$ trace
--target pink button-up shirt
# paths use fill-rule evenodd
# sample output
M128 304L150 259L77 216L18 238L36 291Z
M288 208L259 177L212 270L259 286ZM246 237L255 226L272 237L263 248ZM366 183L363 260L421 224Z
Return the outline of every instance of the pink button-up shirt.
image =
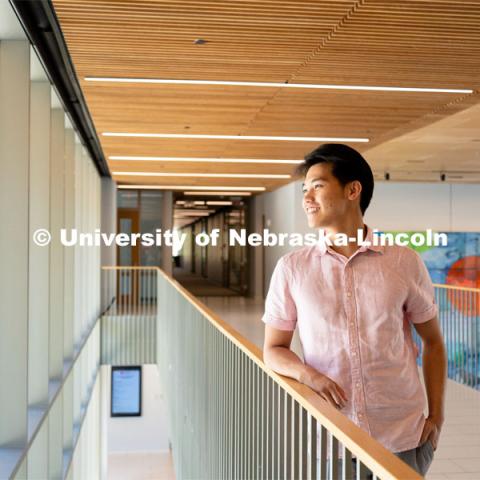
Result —
M428 272L419 255L408 247L390 246L362 246L348 259L323 243L288 253L279 260L272 275L263 321L277 329L293 330L298 326L305 362L340 385L347 395L348 403L341 411L391 451L398 452L418 446L424 423L425 396L416 363L417 351L412 339L410 323L421 323L432 319L437 313L433 288ZM373 232L369 229L366 239L371 241Z

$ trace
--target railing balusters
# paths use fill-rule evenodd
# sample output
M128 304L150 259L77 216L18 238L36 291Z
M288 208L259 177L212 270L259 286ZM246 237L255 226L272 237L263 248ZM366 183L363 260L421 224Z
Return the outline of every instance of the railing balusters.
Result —
M305 480L308 478L308 415L307 411L303 408L301 408L301 428L300 451L301 473L301 478Z
M292 478L292 462L293 444L292 417L292 410L293 398L285 391L285 403L286 407L285 412L285 453L286 451L285 460L285 475L287 479Z
M356 467L356 480L367 480L369 471L367 467L357 458Z
M261 430L259 426L261 422L261 387L260 389L261 381L261 371L259 367L255 363L255 412L254 416L255 424L254 429L255 427L254 446L255 444L254 455L254 472L253 479L261 479L260 470L259 472L261 458L260 454L261 450Z
M351 480L352 478L352 459L351 452L343 445L341 446L342 450L342 480Z
M412 472L404 464L379 446L374 451L365 453L360 439L365 434L347 420L331 419L326 424L335 426L337 434L327 443L327 429L321 422L329 418L328 407L314 394L307 402L297 383L274 374L264 366L260 354L237 334L207 311L177 284L173 283L159 270L123 267L104 277L116 283L116 299L109 312L117 321L112 324L112 332L118 325L117 338L121 335L123 345L122 358L127 355L137 362L153 343L143 338L150 330L141 321L154 315L157 346L154 350L168 404L175 469L178 478L199 478L220 480L273 479L310 479L339 478L340 468L344 479L350 478L352 474L351 447L356 457L374 465L383 465L385 456L389 463L380 469L384 479L394 480L395 475L386 475L389 471L400 472L397 477ZM337 439L348 440L335 425L344 421L348 431L354 431L359 442L342 444ZM359 465L357 476L364 478L368 469ZM342 453L340 462L338 456L339 447ZM466 336L460 341L470 343Z
M309 473L309 480L316 480L317 478L317 427L318 427L316 419L313 416L309 415L309 424L310 446L310 450Z
M281 389L279 385L278 398L278 440L278 465L279 471L278 478L281 480L286 480L287 476L285 470L285 458L288 453L285 447L285 404L286 396L282 389Z
M443 334L447 355L447 374L450 379L479 390L480 371L479 364L479 347L480 340L478 336L479 332L480 312L480 289L435 284L435 297L438 308L439 323ZM422 347L420 337L414 332L415 340L421 352ZM421 365L421 355L417 360Z
M320 432L318 437L317 454L319 459L317 472L319 476L320 480L327 478L327 457L328 439L327 432L326 428L322 425L318 425Z
M293 447L292 451L293 461L293 477L298 480L300 473L300 408L298 402L294 400L293 403Z
M174 372L161 374L168 394L178 400L174 410L181 418L172 419L175 464L180 477L231 479L296 479L353 478L352 457L356 460L355 477L366 478L370 470L364 464L361 450L354 454L334 435L327 435L327 429L298 399L282 386L283 381L264 368L257 355L239 344L237 338L221 330L199 304L166 278L160 270L122 267L108 270L102 278L103 305L109 305L110 322L108 326L110 336L119 340L124 349L117 349L112 339L102 335L102 361L108 351L114 361L141 362L144 355L154 357L161 367L166 363L172 365ZM473 387L478 387L478 330L477 326L480 290L436 287L435 292L441 326L445 336L449 359L449 375ZM156 342L151 340L151 332L155 333Z
M245 416L245 358L242 352L240 350L240 394L239 398L240 402L239 417L239 456L238 460L239 464L239 473L241 479L245 478L245 454L244 456L245 448L245 432L244 428Z
M273 404L274 406L273 397L273 381L270 376L267 376L267 411L266 409L267 422L267 478L273 478L273 452L274 446L272 433L273 431Z
M262 457L261 478L268 478L268 450L269 446L268 441L268 384L269 376L264 372L262 372Z
M330 434L330 448L329 450L330 454L329 459L329 463L330 475L329 476L330 480L337 480L339 475L338 466L338 440L334 436Z

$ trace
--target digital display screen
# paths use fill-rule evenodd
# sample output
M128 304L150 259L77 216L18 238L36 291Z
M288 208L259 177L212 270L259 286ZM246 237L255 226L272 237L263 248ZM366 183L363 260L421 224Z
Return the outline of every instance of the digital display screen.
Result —
M111 416L141 416L141 391L142 387L141 382L142 373L140 365L137 367L112 367L111 380Z

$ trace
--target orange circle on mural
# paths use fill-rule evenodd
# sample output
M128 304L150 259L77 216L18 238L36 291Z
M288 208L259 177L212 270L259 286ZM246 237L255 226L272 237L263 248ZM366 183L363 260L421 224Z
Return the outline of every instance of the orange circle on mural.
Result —
M468 256L460 259L451 266L448 272L446 282L449 285L470 288L480 288L480 256ZM476 316L480 315L480 292L452 290L448 290L447 295L449 301L459 311L465 315L470 316Z

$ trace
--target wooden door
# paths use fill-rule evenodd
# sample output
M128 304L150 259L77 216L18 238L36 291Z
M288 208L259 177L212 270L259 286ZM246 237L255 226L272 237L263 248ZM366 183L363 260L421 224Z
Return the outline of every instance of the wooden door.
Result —
M120 269L118 272L117 285L117 294L118 304L127 309L135 307L138 300L139 283L138 272L133 269ZM117 232L126 234L139 233L139 213L137 209L118 208L117 221ZM117 246L117 253L118 265L122 267L134 267L139 266L139 257L140 259L139 245Z

